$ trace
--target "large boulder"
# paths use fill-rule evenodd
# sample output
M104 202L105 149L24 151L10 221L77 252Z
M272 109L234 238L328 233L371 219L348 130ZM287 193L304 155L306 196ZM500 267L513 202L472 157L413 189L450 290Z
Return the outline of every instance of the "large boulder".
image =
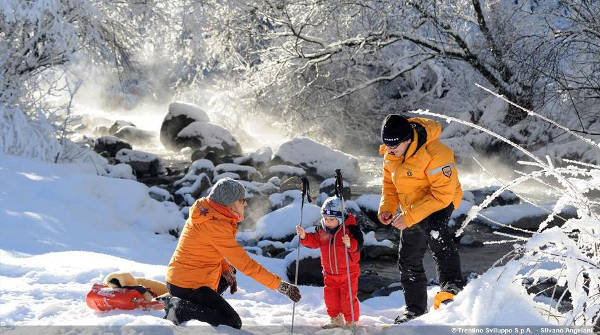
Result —
M344 178L350 182L358 180L360 174L360 170L357 158L314 141L308 138L302 137L293 139L280 145L276 152L272 162L275 164L284 164L300 166L305 169L308 174L317 177L321 180L326 178L335 176L335 170L339 168L342 172Z
M121 149L115 156L116 160L121 163L129 164L135 172L138 177L148 174L152 176L156 176L160 174L164 174L166 171L164 168L162 161L159 157L153 154L129 149Z
M175 140L178 133L193 122L210 122L209 118L205 111L194 105L180 102L176 102L169 105L168 112L163 120L160 131L160 142L168 149L176 151L184 147L176 145Z
M220 156L239 156L242 152L241 147L237 141L228 130L215 124L197 121L191 123L184 128L175 136L173 145L178 149L185 147L189 147L206 151L213 151Z
M300 259L298 273L298 285L319 286L324 286L324 282L322 272L322 268L321 264L320 257L315 258L311 257L309 258L304 258ZM296 259L287 266L286 273L289 279L294 281L296 270ZM295 250L292 254L296 254Z
M128 143L114 136L103 136L96 139L94 146L94 151L100 154L104 152L110 157L114 157L119 150L124 149L132 149L132 146Z

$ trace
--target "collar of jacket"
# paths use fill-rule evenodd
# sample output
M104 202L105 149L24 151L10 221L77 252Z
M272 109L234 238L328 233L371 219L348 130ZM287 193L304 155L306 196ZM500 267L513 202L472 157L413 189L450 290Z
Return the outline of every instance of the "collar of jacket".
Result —
M196 210L208 210L211 214L216 216L223 220L231 222L232 224L236 224L242 221L243 217L240 216L229 209L228 207L213 201L205 197L204 198L198 199L195 204ZM202 209L198 208L201 207Z

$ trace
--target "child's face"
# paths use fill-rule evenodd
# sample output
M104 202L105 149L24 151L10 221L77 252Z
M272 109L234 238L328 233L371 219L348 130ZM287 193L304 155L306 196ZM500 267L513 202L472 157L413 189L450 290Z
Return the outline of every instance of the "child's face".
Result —
M337 218L332 216L325 216L323 217L325 225L325 226L332 229L337 227L339 223Z

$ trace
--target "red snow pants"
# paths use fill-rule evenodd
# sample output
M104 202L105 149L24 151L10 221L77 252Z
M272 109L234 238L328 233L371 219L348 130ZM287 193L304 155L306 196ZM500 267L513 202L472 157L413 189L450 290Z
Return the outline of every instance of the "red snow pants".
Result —
M346 321L351 323L352 319L348 286L348 280L347 273L337 275L329 274L324 274L324 299L328 315L331 317L335 317L342 313ZM357 297L358 285L358 279L360 272L350 273L351 286L352 290L352 299L354 311L354 321L358 321L360 313L359 306L359 302Z

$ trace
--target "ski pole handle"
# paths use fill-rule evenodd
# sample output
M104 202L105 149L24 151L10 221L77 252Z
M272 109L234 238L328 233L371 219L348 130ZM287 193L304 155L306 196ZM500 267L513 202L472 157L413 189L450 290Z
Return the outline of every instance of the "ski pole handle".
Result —
M307 201L311 204L312 200L309 193L310 193L310 188L308 179L306 177L302 177L301 179L302 183L301 190L303 199L306 196Z
M343 198L343 179L342 174L340 169L336 169L335 172L336 175L335 190L336 195L340 198Z

